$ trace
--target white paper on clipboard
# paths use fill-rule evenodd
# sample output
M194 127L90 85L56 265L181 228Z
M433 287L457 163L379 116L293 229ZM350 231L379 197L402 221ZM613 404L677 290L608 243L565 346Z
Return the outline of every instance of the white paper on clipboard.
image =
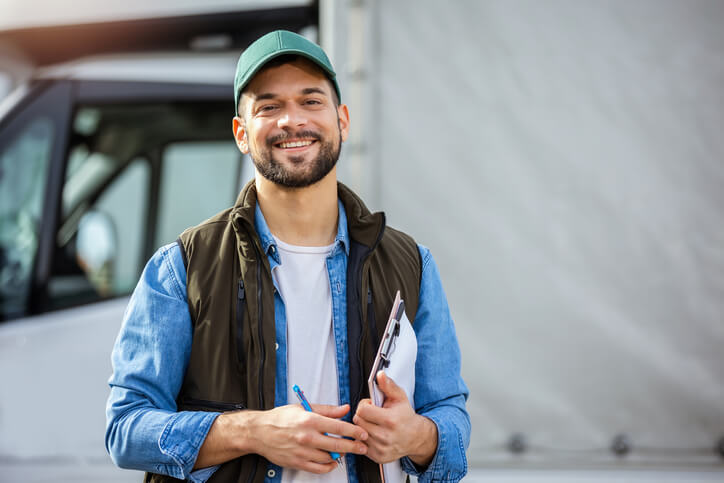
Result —
M399 386L404 390L410 403L414 408L415 368L417 349L417 342L415 333L404 311L404 303L399 296L401 292L397 291L389 319L385 330L383 339L380 343L368 382L369 389L372 401L376 406L383 406L385 397L376 384L375 376L378 371L382 370ZM406 481L406 473L402 470L401 463L397 461L380 465L383 483L396 483ZM389 334L392 338L391 342L385 343ZM399 324L399 332L394 331L394 327ZM386 354L382 352L387 348Z

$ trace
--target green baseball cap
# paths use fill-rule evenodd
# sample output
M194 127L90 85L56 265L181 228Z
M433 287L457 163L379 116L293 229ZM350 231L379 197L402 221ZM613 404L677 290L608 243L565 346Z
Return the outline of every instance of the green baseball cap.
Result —
M313 62L321 68L332 82L339 99L341 99L340 90L336 78L336 74L328 57L321 47L302 36L286 30L278 30L266 34L255 41L244 50L238 61L234 82L235 100L235 111L238 115L238 108L241 92L254 76L267 62L276 57L289 54L302 56Z

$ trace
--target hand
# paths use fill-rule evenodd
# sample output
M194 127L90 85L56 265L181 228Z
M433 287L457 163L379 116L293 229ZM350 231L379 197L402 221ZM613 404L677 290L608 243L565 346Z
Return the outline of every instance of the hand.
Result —
M437 449L437 426L430 419L416 414L409 401L403 389L394 383L384 372L380 371L376 377L378 386L385 396L385 400L382 407L377 407L368 399L363 399L360 403L353 419L354 423L364 429L370 435L366 441L368 448L367 456L377 463L387 463L408 455L411 460L420 466L427 466L432 459Z
M329 454L330 450L342 455L346 453L366 454L367 446L361 442L367 439L366 431L359 427L339 419L349 412L349 406L312 405L313 412L307 412L299 405L287 405L260 413L258 418L249 429L254 453L258 453L279 466L297 469L319 474L330 472L337 466ZM324 435L324 432L355 439L351 440Z

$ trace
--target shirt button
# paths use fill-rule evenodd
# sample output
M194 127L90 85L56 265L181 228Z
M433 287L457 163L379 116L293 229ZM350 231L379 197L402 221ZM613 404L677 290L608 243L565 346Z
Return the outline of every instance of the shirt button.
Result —
M267 473L267 476L270 478L274 478L276 474L276 471L273 469L269 469Z

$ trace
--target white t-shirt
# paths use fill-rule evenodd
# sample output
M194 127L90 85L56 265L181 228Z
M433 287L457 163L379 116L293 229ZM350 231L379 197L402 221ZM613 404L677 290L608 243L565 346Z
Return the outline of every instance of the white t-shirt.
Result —
M301 388L310 403L339 405L339 397L335 341L332 317L332 301L326 260L334 245L319 247L303 247L290 245L275 237L281 263L272 272L285 305L287 330L287 403L296 404L298 400L292 388L296 384ZM323 476L289 469L283 471L282 482L330 482L347 481L346 468L339 467Z

